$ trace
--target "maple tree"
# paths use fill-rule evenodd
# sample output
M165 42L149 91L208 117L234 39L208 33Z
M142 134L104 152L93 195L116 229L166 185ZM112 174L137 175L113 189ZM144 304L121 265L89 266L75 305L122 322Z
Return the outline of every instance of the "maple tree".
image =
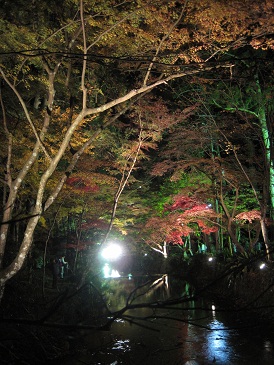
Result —
M147 242L155 251L162 252L166 257L166 252L165 248L166 244L171 244L184 245L184 239L191 234L195 235L197 231L209 235L217 231L218 227L216 219L218 215L215 212L208 204L204 203L195 196L187 196L180 194L173 197L173 203L165 206L165 208L161 216L149 218L144 228L150 233Z
M220 2L217 7L215 1L185 1L179 6L176 1L150 3L140 0L133 2L64 1L62 8L51 2L42 1L38 6L34 1L27 10L23 1L7 2L1 10L1 30L3 35L1 45L1 98L3 141L0 148L3 159L1 170L3 189L3 206L0 245L0 269L1 297L6 282L20 270L32 245L35 229L50 207L54 204L64 185L82 155L90 156L103 132L118 120L140 96L173 80L214 69L232 66L222 57L223 51L252 44L256 47L272 47L272 13L269 1L259 6L255 1L248 1L252 6L247 8L237 1L232 12L229 2ZM11 260L4 261L10 230L10 222L15 221L18 214L26 222L21 236L17 241L17 251ZM77 178L83 189L90 187L83 176ZM21 209L27 200L31 201L29 209ZM29 11L33 14L30 20Z

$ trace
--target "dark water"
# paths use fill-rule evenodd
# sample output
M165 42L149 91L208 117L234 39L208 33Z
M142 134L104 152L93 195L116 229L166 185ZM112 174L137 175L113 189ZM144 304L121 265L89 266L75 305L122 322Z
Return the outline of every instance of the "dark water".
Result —
M84 364L95 364L114 365L123 364L134 365L141 364L156 365L199 364L238 365L246 364L253 365L274 365L274 334L271 327L258 321L255 316L251 316L241 311L225 310L218 304L209 299L187 300L193 293L189 283L166 277L157 278L146 285L142 286L148 279L143 277L106 279L103 286L105 299L110 309L114 311L124 307L129 294L136 288L140 288L130 297L129 304L159 302L180 297L184 299L182 303L158 309L145 307L129 310L124 313L124 318L117 319L113 324L110 331L90 333L85 337L86 355L82 354L75 363Z

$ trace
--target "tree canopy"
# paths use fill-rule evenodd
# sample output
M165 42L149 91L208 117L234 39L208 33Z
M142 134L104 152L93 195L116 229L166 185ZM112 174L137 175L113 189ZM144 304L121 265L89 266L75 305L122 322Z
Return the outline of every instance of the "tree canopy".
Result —
M271 94L272 77L267 80L257 64L263 60L272 73L273 37L273 20L272 1L181 1L119 1L66 0L61 7L53 1L32 2L27 9L24 1L17 0L13 2L4 1L1 10L0 30L2 35L0 48L1 98L1 165L2 219L0 245L0 280L2 286L20 270L30 250L38 228L48 228L53 208L66 216L69 210L82 211L83 207L93 218L110 222L124 233L133 228L141 230L147 219L159 219L159 211L152 209L159 193L159 200L172 201L179 193L185 200L198 201L191 208L203 213L200 208L212 203L212 221L208 226L204 215L195 221L203 232L214 233L216 227L226 231L238 250L242 250L236 219L237 214L248 210L261 212L260 221L265 243L269 245L265 219L273 215L273 146L271 139L273 132ZM162 191L167 181L180 181L184 174L190 175L183 185L178 183L171 195ZM177 212L160 212L164 223L172 231ZM174 243L179 243L191 232L181 224L179 231L173 232ZM7 242L13 242L12 255L6 255L10 249ZM260 181L265 174L269 174L267 182ZM188 223L193 223L188 215Z

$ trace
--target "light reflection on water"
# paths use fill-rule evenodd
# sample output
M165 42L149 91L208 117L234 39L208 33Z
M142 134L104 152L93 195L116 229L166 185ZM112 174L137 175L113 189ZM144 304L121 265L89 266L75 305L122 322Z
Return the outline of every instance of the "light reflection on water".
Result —
M202 299L198 301L190 300L167 309L152 310L148 308L142 308L126 311L127 318L116 320L108 334L111 338L110 344L100 351L101 357L107 354L109 360L104 364L155 365L184 364L188 361L202 365L214 364L219 365L274 365L273 347L274 343L274 336L267 335L262 328L252 329L252 323L246 321L239 315L219 312L217 303ZM111 311L120 309L125 305L130 293L134 292L131 296L129 302L133 304L137 303L159 301L179 297L191 298L194 289L186 282L175 282L167 276L157 278L145 286L141 286L148 278L138 278L133 276L130 280L126 278L108 279L104 295ZM89 364L100 364L99 360ZM140 290L136 291L133 290L140 285ZM161 318L152 318L156 314Z
M213 318L213 322L209 323L209 328L215 331L208 332L205 338L206 340L205 344L203 347L204 352L207 353L207 357L214 359L211 361L218 359L219 363L228 364L232 357L233 353L230 346L228 342L231 333L226 330L228 330L223 323Z
M119 340L114 343L112 347L112 350L118 350L123 352L130 351L131 349L130 344L130 340L128 339L124 340Z

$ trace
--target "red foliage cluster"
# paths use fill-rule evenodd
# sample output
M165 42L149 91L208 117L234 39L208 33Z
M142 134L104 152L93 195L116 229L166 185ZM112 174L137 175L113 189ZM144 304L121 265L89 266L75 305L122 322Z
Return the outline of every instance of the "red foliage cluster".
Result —
M81 177L72 177L67 179L66 184L74 189L78 191L89 193L90 192L92 193L97 192L99 191L99 187L96 185L89 185L89 184L88 180Z
M247 222L251 223L255 220L260 220L261 218L261 212L257 210L252 210L250 211L242 212L235 216L235 220L249 221Z
M177 209L183 210L192 208L195 204L197 204L194 199L190 197L178 195L171 206L166 206L166 208L165 209L170 211L179 210Z
M78 177L71 177L66 180L66 184L70 186L76 186L80 183L82 179Z
M201 214L205 214L207 215L210 213L215 212L206 204L198 204L191 207L184 212L184 216L186 217L190 217L201 216Z
M197 220L197 223L199 227L202 231L204 234L208 234L213 233L218 231L218 227L216 226L209 226L202 220Z
M183 243L182 237L188 235L189 231L186 232L187 226L182 225L180 221L178 213L172 213L165 217L156 217L150 218L146 224L146 229L150 232L148 242L153 243L165 242L172 243L176 243L182 245Z
M173 205L169 205L165 207L166 212L167 211L177 211L179 210L184 211L182 216L186 219L188 218L190 219L194 217L208 216L212 216L216 215L215 211L211 208L210 207L209 205L202 202L196 198L183 195L177 195L174 199Z
M218 227L214 223L217 216L216 212L207 204L203 203L194 197L179 195L175 197L173 204L165 207L165 212L169 211L169 214L161 218L152 218L147 222L146 226L151 232L151 242L161 242L165 241L168 243L183 245L183 238L193 232L192 225L196 224L204 234L209 234L217 231Z
M182 232L178 230L172 230L166 237L166 242L169 243L181 245L185 244L184 243L182 239Z

